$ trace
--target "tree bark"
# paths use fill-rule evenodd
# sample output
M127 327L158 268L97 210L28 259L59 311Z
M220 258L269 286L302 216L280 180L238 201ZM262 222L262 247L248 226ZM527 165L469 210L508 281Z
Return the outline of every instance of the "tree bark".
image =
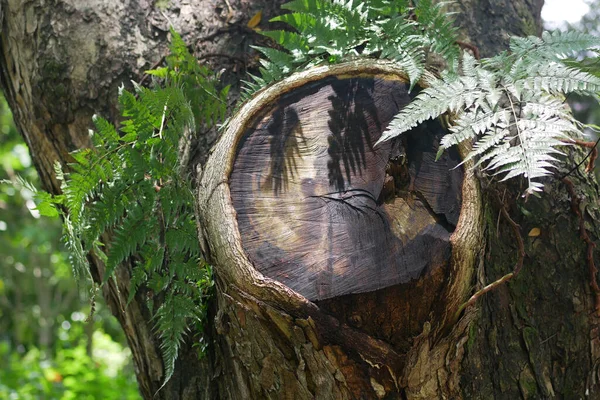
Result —
M171 381L161 390L163 367L150 315L141 292L131 304L125 307L131 266L125 265L117 271L119 291L112 282L103 287L103 295L123 327L133 354L140 390L144 398L410 398L593 398L599 396L597 364L599 359L598 322L590 281L596 278L591 262L598 259L591 244L599 237L598 183L579 169L565 181L549 178L542 198L521 199L518 184L502 185L488 177L470 178L471 202L460 217L475 227L464 238L464 247L454 246L451 272L445 277L442 313L428 317L411 329L401 329L402 344L393 336L362 330L351 309L358 301L344 303L346 317L336 317L336 308L312 302L278 282L265 278L249 263L241 244L227 193L228 187L215 181L230 165L224 147L235 138L226 136L208 157L216 138L215 132L202 135L194 146L194 161L202 172L198 190L202 237L217 274L217 292L211 313L209 356L199 361L188 339ZM160 62L167 50L169 24L173 25L201 58L219 61L229 79L254 62L246 55L255 36L243 24L260 9L264 20L275 13L277 2L171 0L165 10L148 1L107 2L1 0L0 76L2 87L46 189L56 194L60 189L52 170L54 162L69 163L69 152L89 144L88 133L92 114L98 113L117 122L116 96L119 85L143 79L143 72ZM508 35L539 34L541 0L500 1L470 0L456 6L463 39L478 46L483 57L506 47ZM526 256L520 273L454 318L459 306L478 289L511 272L518 258L517 231L523 239ZM92 274L98 282L105 271L99 260L92 260ZM228 210L219 220L212 217L217 209ZM532 228L540 228L540 236L526 236ZM570 163L581 160L581 153L574 151ZM500 211L504 206L517 228Z
M246 64L235 61L247 53L252 42L243 22L260 10L271 16L279 3L255 4L244 1L169 1L169 7L164 9L152 1L137 1L115 2L110 1L84 2L76 0L38 1L7 0L0 2L1 29L0 56L0 81L18 127L24 138L45 190L58 194L61 186L54 173L54 162L65 165L71 161L69 152L90 145L88 132L92 115L98 114L116 122L119 118L117 99L118 87L144 80L144 71L153 68L168 54L169 26L173 25L198 56L212 60L214 54L227 54L226 58L217 58L216 68L226 68L224 77L233 76L233 70L246 69ZM131 265L117 270L119 289L113 282L103 286L103 296L123 327L133 354L141 394L151 399L162 385L163 367L150 313L146 307L142 292L126 307ZM206 370L208 361L198 361L190 341L184 350L175 377L156 395L166 398L197 398L202 393L210 393L210 373ZM216 132L209 132L200 136L195 144L193 158L197 162L203 162L216 139ZM104 267L98 259L92 259L92 275L98 283L104 274Z

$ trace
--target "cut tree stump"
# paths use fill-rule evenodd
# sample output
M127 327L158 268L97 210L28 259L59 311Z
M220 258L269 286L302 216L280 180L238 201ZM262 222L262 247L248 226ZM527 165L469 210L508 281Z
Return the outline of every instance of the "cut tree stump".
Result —
M314 306L336 318L339 322L389 343L401 354L410 349L411 339L421 333L427 320L437 329L446 324L469 293L474 262L481 248L481 209L478 185L467 165L459 166L464 149L445 151L439 161L435 158L444 129L438 121L429 121L396 139L374 146L392 119L411 99L406 76L396 63L362 60L339 65L318 67L296 74L257 93L234 114L214 151L216 162L205 165L198 193L201 225L219 281L297 316L316 316Z
M457 151L446 152L436 163L435 157L443 130L437 121L428 122L399 139L374 145L391 120L411 99L408 93L408 84L398 77L374 74L361 76L330 76L301 86L282 96L263 110L251 123L240 138L230 179L230 188L243 246L250 260L261 273L282 283L311 300L321 300L348 294L369 292L417 279L447 265L451 255L450 236L457 224L461 205L462 169Z

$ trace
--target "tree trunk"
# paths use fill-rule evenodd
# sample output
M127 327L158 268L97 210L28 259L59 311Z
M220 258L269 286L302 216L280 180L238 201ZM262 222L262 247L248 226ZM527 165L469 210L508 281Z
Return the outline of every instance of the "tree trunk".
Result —
M239 206L222 178L229 179L242 129L234 130L262 106L291 90L295 77L272 87L244 107L247 112L233 119L226 134L208 158L217 135L209 133L196 140L193 160L201 169L198 191L199 211L207 258L215 265L218 291L212 307L209 356L198 361L190 339L181 354L172 380L161 390L163 367L150 315L141 294L126 307L130 267L125 265L117 271L120 291L111 282L103 287L103 295L123 327L132 351L141 393L146 398L259 398L578 398L599 396L597 364L599 358L598 321L590 282L595 278L593 242L599 235L598 184L579 169L566 180L549 179L542 198L521 199L518 184L506 187L488 178L465 173L459 219L450 239L452 250L442 267L415 280L400 276L386 287L383 279L363 287L348 277L347 291L305 290L278 276L269 275L267 263L277 264L270 259L260 258L243 244L235 214ZM166 51L171 23L201 58L219 61L230 79L253 62L246 53L256 37L244 23L260 9L264 20L279 8L275 2L171 0L165 10L148 1L106 2L1 0L0 76L2 87L46 189L56 193L60 189L53 172L53 162L69 163L69 152L87 145L91 116L97 113L117 121L116 98L118 86L143 79L143 72L160 62ZM538 34L542 1L501 1L469 0L456 5L464 41L476 44L484 57L506 47L508 35ZM458 308L476 290L511 272L519 256L519 231L526 254L521 273L457 315ZM333 75L348 65L306 73L299 84ZM93 260L92 274L98 281L105 271L99 260ZM532 228L540 228L540 236L527 236ZM500 210L506 206L510 219ZM578 152L572 162L582 159Z

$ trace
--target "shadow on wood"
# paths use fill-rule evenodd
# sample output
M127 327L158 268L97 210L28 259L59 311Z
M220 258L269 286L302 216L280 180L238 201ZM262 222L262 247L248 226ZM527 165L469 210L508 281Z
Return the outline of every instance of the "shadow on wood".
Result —
M410 100L407 84L401 80L375 76L353 77L333 76L306 84L282 96L252 121L239 142L230 182L230 190L244 249L255 268L265 275L279 281L313 301L373 291L423 278L448 265L451 254L450 236L456 226L461 208L462 168L455 168L461 160L456 152L448 152L436 163L434 159L443 130L437 121L427 122L399 139L373 146L391 120Z

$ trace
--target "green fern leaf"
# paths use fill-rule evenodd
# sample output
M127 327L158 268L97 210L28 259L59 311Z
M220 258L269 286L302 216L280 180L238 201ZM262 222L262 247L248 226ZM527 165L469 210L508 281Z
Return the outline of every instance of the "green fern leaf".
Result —
M196 304L189 298L171 293L166 298L164 303L160 306L155 315L156 321L155 328L159 335L161 340L160 346L163 358L164 366L163 385L170 380L173 374L178 353L184 339L184 335L188 330L189 325L188 320L199 320L201 317L197 310Z
M261 34L265 36L269 37L288 51L295 62L304 62L310 49L307 38L306 38L299 34L292 32L279 30L277 31L262 31ZM269 58L270 58L269 54L264 54Z
M128 306L134 298L140 285L148 279L146 272L142 267L138 265L133 270L132 275L130 281L129 292L127 302Z

